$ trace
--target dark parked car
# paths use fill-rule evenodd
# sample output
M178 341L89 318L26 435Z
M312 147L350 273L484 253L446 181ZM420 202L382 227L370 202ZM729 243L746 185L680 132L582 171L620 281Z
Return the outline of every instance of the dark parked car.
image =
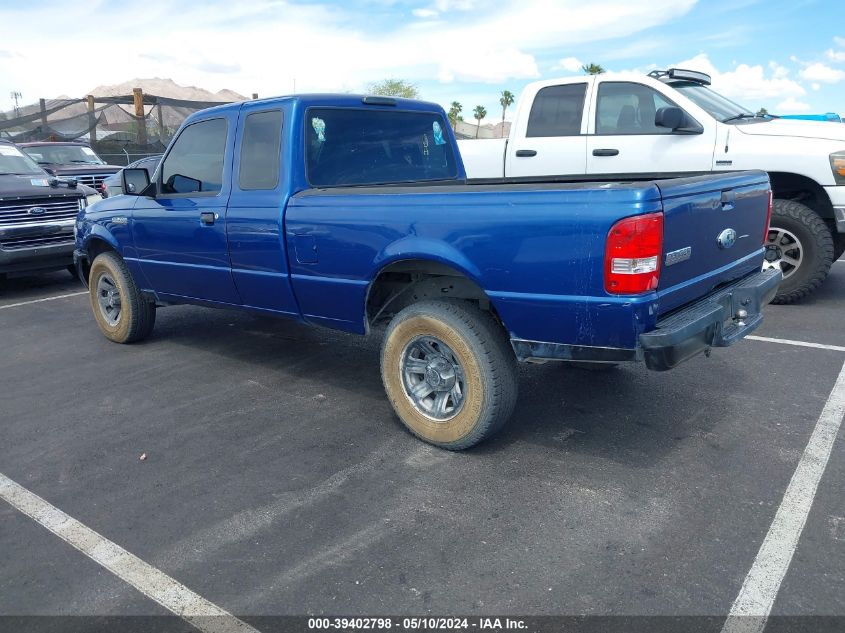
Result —
M115 174L106 178L103 182L103 186L101 194L104 198L117 196L123 194L122 175L122 170ZM146 170L151 181L154 172L162 158L161 154L150 156L135 161L129 164L126 168L141 168Z
M120 166L106 164L87 144L80 142L31 142L29 143L19 143L18 147L50 174L57 176L75 178L79 184L91 187L102 193L104 179L120 170Z
M13 272L69 268L73 275L74 224L78 212L101 197L92 189L53 177L40 168L13 144L0 140L0 276Z

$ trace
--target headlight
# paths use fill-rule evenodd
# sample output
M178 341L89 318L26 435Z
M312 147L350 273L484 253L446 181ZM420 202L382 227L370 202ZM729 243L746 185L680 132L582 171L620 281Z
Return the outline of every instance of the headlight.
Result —
M845 185L845 151L840 151L830 155L831 166L835 182L838 185Z
M86 206L89 206L94 203L103 199L101 195L94 193L96 194L91 194L87 196L86 197Z

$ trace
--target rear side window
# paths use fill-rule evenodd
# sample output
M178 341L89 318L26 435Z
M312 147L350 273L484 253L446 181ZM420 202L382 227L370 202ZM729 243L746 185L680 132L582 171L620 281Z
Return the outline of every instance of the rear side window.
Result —
M660 108L675 105L652 88L644 85L630 82L604 82L600 84L597 100L596 133L600 135L631 135L672 134L672 129L654 126L656 111Z
M346 108L311 108L306 111L305 124L306 162L308 181L314 187L378 184L396 184L406 182L449 180L457 178L457 167L452 145L446 133L447 122L438 113L374 109Z
M223 169L227 131L227 121L223 119L211 119L193 124L184 129L175 142L163 165L162 172L162 193L193 193L218 192L222 189Z
M580 135L587 83L572 84L546 87L538 91L531 108L526 135L528 137L555 137Z
M274 190L278 185L280 173L280 151L282 120L282 112L278 110L248 114L245 120L241 145L239 176L239 187L243 190Z

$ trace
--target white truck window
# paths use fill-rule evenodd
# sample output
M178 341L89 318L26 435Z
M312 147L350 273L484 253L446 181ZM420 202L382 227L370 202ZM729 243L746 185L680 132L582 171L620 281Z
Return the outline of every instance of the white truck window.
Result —
M630 82L602 82L599 87L597 100L596 123L596 133L600 135L631 135L654 134L671 134L672 130L654 125L656 109L675 105L653 89L641 84Z
M546 87L539 90L533 102L528 121L526 137L555 137L580 135L587 84L583 83L572 84Z

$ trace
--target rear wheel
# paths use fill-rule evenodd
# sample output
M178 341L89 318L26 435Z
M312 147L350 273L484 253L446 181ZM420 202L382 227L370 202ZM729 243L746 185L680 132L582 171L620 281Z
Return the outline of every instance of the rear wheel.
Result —
M814 291L827 278L834 254L833 240L830 231L824 221L810 208L796 201L776 199L773 204L771 221L763 268L780 268L784 278L773 301L777 304L789 304L804 298Z
M103 334L112 341L120 343L130 343L139 341L149 336L154 326L156 312L155 305L144 297L138 289L130 273L122 259L115 252L104 252L97 256L92 263L89 278L89 296L94 316Z
M386 393L398 417L413 434L429 443L452 450L466 449L488 438L501 428L513 412L517 393L517 373L516 360L505 333L490 314L482 311L469 302L454 300L431 300L413 304L400 311L389 324L383 343L381 357L381 374Z

